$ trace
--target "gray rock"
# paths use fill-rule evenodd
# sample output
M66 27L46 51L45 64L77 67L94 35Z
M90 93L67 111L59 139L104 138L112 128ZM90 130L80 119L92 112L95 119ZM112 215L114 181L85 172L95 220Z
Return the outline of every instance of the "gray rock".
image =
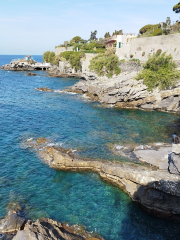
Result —
M16 235L13 239L14 240L29 240L27 236L27 234L25 230L21 230L23 231L18 231Z
M128 193L132 200L140 204L148 211L154 213L158 216L165 217L169 219L176 219L180 220L180 207L179 203L180 199L180 176L168 173L168 155L170 150L169 147L156 146L153 148L159 148L159 150L154 149L136 150L134 152L134 148L125 148L115 151L119 151L133 159L133 154L141 158L140 165L129 163L121 163L87 159L84 159L77 156L70 150L57 147L44 147L42 152L40 152L41 156L50 167L61 170L86 171L90 171L97 172L104 179L113 183L115 183L122 189ZM46 161L47 156L51 156L51 161ZM34 148L38 151L39 147L34 145Z
M15 210L10 210L5 217L0 220L0 232L1 234L8 233L14 233L21 229L23 226L25 222L25 219L21 211L22 210L17 209Z

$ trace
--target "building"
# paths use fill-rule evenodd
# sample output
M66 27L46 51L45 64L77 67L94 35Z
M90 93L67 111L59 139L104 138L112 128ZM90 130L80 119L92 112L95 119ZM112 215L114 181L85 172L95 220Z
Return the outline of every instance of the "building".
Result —
M118 35L114 35L110 37L105 39L104 42L106 46L106 49L110 47L115 47L113 46L117 44L116 43Z
M30 56L32 55L25 55L27 56L23 59L26 60L32 60L34 59Z
M126 34L124 35L117 35L116 53L121 61L123 59L128 60L133 58L138 59L141 61L147 61L149 56L153 55L153 53L155 53L160 50L162 52L166 52L167 54L171 54L173 58L173 60L180 60L180 33L175 34L163 35L158 36L148 37L138 38L133 35Z

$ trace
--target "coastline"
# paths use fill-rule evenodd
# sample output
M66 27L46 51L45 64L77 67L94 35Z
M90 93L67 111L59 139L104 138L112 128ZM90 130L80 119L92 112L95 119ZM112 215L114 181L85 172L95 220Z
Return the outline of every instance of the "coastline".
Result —
M43 138L40 138L36 141L32 140L27 142L28 146L35 150L40 158L41 158L52 168L63 171L90 171L98 173L103 180L117 185L122 190L129 195L132 200L133 201L139 204L148 212L158 217L174 220L180 220L180 209L178 203L180 199L180 190L179 186L180 182L180 176L173 171L173 167L169 165L169 168L172 168L172 175L168 171L168 161L167 152L171 149L171 145L158 145L153 151L153 148L149 149L134 149L133 152L139 159L139 164L135 164L131 162L122 163L118 162L112 162L104 160L94 160L86 158L82 158L75 155L71 149L64 149L60 147L51 147L47 146L47 140ZM152 161L155 159L148 158L149 154L153 152L158 155L157 159L161 158L161 161Z

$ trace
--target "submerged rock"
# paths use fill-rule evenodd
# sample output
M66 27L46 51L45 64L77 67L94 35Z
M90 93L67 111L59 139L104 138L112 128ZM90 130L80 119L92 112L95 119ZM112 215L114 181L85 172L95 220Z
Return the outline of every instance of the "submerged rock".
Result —
M36 76L38 74L30 72L25 75L27 76Z
M41 88L37 87L39 88L36 88L36 90L41 91L49 92L53 92L53 90L46 87Z
M180 220L180 176L171 174L168 171L168 158L163 160L166 161L167 167L163 169L160 169L157 161L156 165L146 164L142 161L140 161L141 165L137 164L129 163L124 163L96 160L81 158L75 155L72 150L67 149L67 150L60 147L53 147L44 146L40 148L38 146L34 146L38 153L50 167L61 170L76 171L87 171L85 170L96 172L104 179L119 186L123 190L130 196L132 200L138 203L145 209L152 214L161 217L165 217L169 219L176 219ZM148 152L148 149L144 150ZM144 151L142 150L136 150L139 151Z
M41 137L36 140L36 141L38 144L47 143L47 139L43 137Z

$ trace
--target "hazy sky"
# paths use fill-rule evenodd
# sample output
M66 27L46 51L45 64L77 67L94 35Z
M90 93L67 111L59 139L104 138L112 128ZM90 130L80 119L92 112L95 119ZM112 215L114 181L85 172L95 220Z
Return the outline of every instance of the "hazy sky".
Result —
M66 40L69 40L78 35L85 39L89 39L91 31L98 30L97 38L104 37L105 32L109 31L111 33L115 30L123 29L124 33L137 33L141 27L147 24L155 24L166 20L167 16L171 17L172 21L176 21L180 16L180 14L175 14L172 10L173 6L179 2L179 0L85 0L14 0L0 0L0 54L29 54L33 55L38 54L43 54L43 52L49 50L54 51L54 47L62 43Z

